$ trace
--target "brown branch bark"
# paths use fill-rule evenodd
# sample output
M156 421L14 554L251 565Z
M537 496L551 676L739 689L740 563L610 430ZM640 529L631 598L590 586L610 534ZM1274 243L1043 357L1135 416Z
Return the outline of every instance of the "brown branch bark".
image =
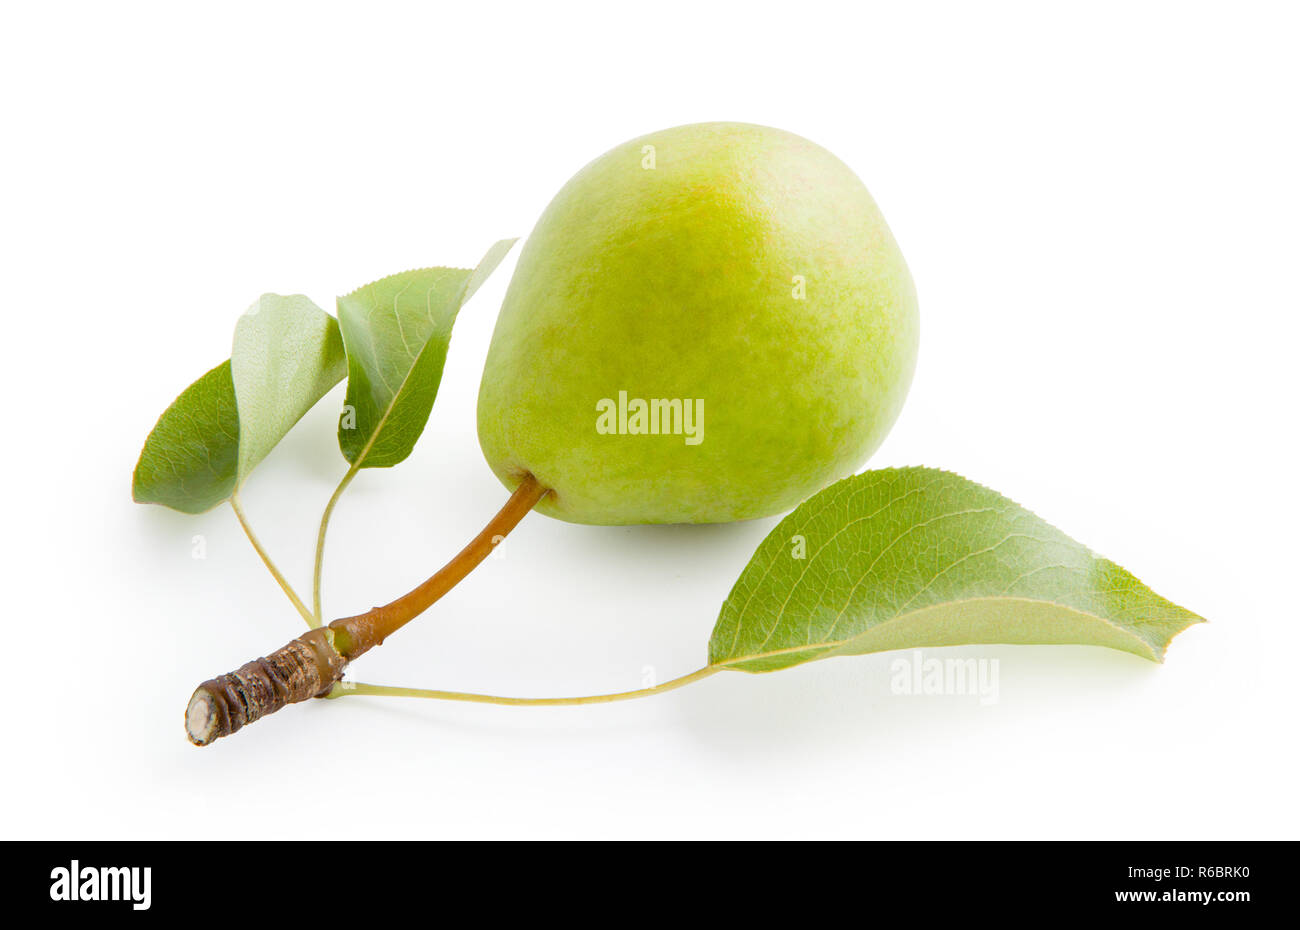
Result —
M340 679L348 660L336 651L331 641L332 635L323 629L315 629L304 634L268 656L251 661L235 671L204 682L194 691L186 711L186 733L194 745L206 745L290 704L327 693L336 681Z

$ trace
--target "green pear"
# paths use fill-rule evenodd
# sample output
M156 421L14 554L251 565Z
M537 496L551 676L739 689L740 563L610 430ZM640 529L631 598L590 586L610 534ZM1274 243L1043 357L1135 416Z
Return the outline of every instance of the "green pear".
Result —
M919 326L914 285L897 244L867 189L848 167L828 151L787 131L740 123L702 123L669 129L631 140L589 163L551 200L520 255L491 340L478 399L478 433L486 459L497 476L512 490L528 472L553 491L537 508L564 521L593 524L706 523L754 518L785 511L834 480L855 472L878 447L900 411L914 371Z

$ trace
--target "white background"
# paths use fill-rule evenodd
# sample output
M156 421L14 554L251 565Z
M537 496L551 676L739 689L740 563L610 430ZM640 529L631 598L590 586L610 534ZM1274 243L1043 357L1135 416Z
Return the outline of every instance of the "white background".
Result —
M766 5L656 4L311 6L8 6L0 23L0 277L4 324L4 722L0 729L0 837L749 837L1293 837L1297 836L1296 376L1300 193L1296 8L1282 4ZM130 503L130 469L159 412L194 378L227 355L234 320L262 292L303 293L332 309L334 295L409 266L472 263L495 238L525 234L551 196L578 167L620 141L659 128L714 118L792 129L832 149L864 178L892 226L920 288L923 330L918 372L902 418L871 464L945 466L1001 490L1212 622L1177 637L1162 667L1113 651L1080 647L985 647L951 652L1000 660L1000 701L890 694L890 655L832 660L762 677L727 673L665 696L618 705L539 710L361 698L295 706L203 751L184 741L181 713L195 683L283 644L302 625L244 541L228 507L197 518ZM566 695L628 689L696 669L721 600L774 519L712 528L589 528L532 516L487 564L420 621L353 667L359 680L517 695ZM480 457L473 426L477 380L514 254L461 315L433 418L414 456L396 469L362 473L339 507L326 563L326 612L351 614L403 592L458 549L506 497ZM291 579L306 590L318 512L344 469L333 434L341 386L291 433L245 488L249 517Z

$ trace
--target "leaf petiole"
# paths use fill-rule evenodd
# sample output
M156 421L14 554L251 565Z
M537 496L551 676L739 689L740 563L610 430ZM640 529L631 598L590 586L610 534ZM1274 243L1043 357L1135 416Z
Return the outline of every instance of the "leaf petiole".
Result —
M360 469L361 457L351 466L343 477L330 498L324 510L319 528L315 554L312 588L312 615L315 621L312 626L319 626L323 621L321 591L324 551L328 525L337 502Z
M460 692L385 686L345 681L336 682L326 697L330 699L353 695L408 697L516 706L560 706L605 703L641 698L667 692L701 680L722 669L718 666L706 666L694 672L651 687L623 692L575 697L547 698L523 698Z
M258 539L248 522L236 492L230 496L229 501L241 527L255 550L271 574L310 628L318 628L321 624L312 614L284 577Z

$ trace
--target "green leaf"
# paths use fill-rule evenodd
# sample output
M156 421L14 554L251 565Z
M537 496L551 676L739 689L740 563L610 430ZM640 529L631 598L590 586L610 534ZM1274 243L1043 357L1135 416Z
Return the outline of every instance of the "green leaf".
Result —
M137 502L161 504L185 513L200 514L229 499L251 471L314 403L343 378L346 368L337 322L305 297L266 294L249 309L237 322L232 356L188 387L162 415L144 444L133 478L133 497Z
M436 267L410 271L381 279L338 299L338 313L343 341L347 351L348 390L338 432L340 450L354 467L392 467L408 457L425 426L440 384L452 330L458 312L510 249L515 240L496 242L474 270Z
M133 475L133 497L137 502L161 504L185 513L196 514L206 511L228 499L235 488L239 443L239 424L230 364L228 359L205 374L184 391L161 416L145 443Z
M927 468L879 469L842 480L807 500L780 523L760 546L724 604L709 644L710 665L752 672L772 671L816 659L897 649L981 643L1028 644L1085 644L1111 647L1160 662L1171 637L1203 618L1158 596L1122 567L1097 555L1004 496L955 474Z
M346 372L346 359L337 321L302 295L283 296L266 293L237 322L231 359L231 368L239 419L239 450L236 486L241 485L248 475L290 429L323 395L342 379Z

